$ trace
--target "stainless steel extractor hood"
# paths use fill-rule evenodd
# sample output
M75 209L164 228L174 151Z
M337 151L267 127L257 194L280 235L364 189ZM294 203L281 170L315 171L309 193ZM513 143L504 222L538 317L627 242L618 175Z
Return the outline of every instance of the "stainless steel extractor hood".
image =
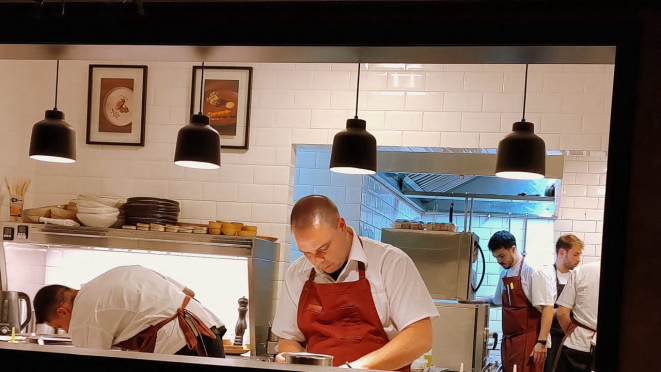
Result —
M556 202L554 190L559 188L563 172L564 158L561 152L547 152L547 178L540 180L513 180L496 177L494 172L496 159L495 150L434 148L404 149L399 148L394 151L380 151L378 155L378 172L376 176L394 188L404 197L426 212L448 213L453 202L456 214L468 210L480 214L497 214L518 216L543 217L547 218L554 216Z

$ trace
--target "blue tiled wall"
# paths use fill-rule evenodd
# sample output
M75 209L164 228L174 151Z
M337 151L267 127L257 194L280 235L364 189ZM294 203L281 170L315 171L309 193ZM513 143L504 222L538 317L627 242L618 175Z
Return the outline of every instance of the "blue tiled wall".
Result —
M408 219L421 220L421 213L379 180L373 176L363 176L363 183L361 199L360 232L361 235L380 241L382 228L391 228L395 219Z

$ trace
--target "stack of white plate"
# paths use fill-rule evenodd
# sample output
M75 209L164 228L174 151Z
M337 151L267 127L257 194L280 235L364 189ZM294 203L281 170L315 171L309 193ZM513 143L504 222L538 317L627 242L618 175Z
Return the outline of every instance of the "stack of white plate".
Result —
M78 211L76 216L81 223L86 226L97 227L109 227L113 225L117 222L120 212L118 207L125 203L125 199L119 197L84 195L79 195L77 199L72 200L70 203L75 203Z

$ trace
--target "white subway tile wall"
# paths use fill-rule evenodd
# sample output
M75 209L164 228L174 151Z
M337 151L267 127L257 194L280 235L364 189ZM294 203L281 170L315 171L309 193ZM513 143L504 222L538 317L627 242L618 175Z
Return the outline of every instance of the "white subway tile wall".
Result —
M24 62L10 61L0 61L0 109L3 113L0 126L3 130L3 135L0 139L0 195L0 220L8 220L10 200L4 177L11 178L15 177L32 178L33 182L25 196L24 207L29 208L33 206L35 185L34 176L36 161L29 159L27 155L29 146L32 124L44 119L44 111L52 109L55 90L53 80L48 81L51 75L54 80L55 68L55 63ZM61 99L60 109L71 108L71 103ZM35 89L43 93L33 97ZM49 77L41 79L44 75Z
M606 179L607 158L603 156L565 156L565 172L562 182L561 193L557 193L560 202L558 210L558 219L554 225L554 240L563 234L573 233L585 240L586 248L584 252L584 262L590 262L601 257L602 231L602 225L604 208L603 201L605 194L605 186L600 184L601 179Z

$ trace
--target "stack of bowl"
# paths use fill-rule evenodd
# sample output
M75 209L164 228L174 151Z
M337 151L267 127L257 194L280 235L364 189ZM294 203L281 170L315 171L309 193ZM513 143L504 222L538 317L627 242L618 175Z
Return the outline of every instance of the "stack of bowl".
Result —
M214 235L220 235L223 223L218 221L210 221L208 225L208 233Z
M220 229L223 235L253 237L255 237L257 233L257 226L248 226L238 222L233 222L217 221L209 223L210 233L213 234L216 232L216 228Z
M110 227L117 224L121 225L119 208L124 202L123 198L103 196L83 195L79 195L77 199L71 200L67 209L69 212L76 211L76 217L84 226L101 227Z
M177 223L180 210L178 201L149 197L133 197L128 199L125 206L126 214L126 223L130 225L135 225L139 223L148 224L171 225L176 225Z
M243 225L241 231L237 231L239 236L250 237L255 237L257 234L257 226L253 226Z
M243 226L243 223L232 222L228 222L220 221L222 223L222 227L221 230L223 235L236 236Z

